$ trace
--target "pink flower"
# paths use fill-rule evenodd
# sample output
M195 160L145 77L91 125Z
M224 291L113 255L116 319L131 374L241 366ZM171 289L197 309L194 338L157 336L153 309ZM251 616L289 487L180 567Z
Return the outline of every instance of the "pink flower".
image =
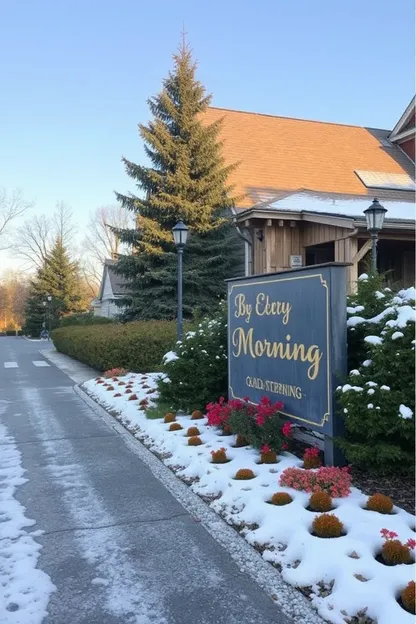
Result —
M256 422L259 426L263 426L265 422L265 417L262 415L257 415L256 418Z
M312 457L316 457L318 456L320 452L319 448L315 447L310 447L305 450L304 456L308 458Z
M394 531L390 531L389 534L389 539L394 539L398 537L398 534L395 532Z
M406 543L409 549L415 549L416 545L416 541L413 539L411 538L410 537Z
M263 454L268 453L272 451L271 447L267 444L265 444L260 448L260 452Z
M292 432L292 427L293 427L292 423L288 422L286 422L282 427L282 432L285 437L290 437Z
M389 530L385 528L383 528L380 532L382 536L382 537L387 538L389 533Z
M283 451L284 450L286 450L290 447L289 446L287 442L284 442L281 447Z

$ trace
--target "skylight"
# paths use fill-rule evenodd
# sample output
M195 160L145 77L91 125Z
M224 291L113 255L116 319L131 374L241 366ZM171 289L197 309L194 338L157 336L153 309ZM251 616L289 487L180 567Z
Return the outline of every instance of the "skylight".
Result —
M369 171L355 170L356 174L367 188L412 191L416 190L416 186L415 183L410 176L404 173L392 173Z

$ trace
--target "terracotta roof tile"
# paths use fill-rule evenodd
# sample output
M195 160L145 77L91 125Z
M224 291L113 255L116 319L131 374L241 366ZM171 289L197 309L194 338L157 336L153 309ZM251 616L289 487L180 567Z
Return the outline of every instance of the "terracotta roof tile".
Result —
M302 187L317 191L364 195L373 195L374 191L366 188L354 172L360 170L394 173L414 173L413 164L396 146L386 148L381 145L380 139L388 137L390 131L371 129L355 126L303 120L230 110L211 107L204 114L205 123L212 123L220 118L224 119L221 137L224 143L223 152L227 164L240 161L240 166L230 175L230 183L235 185L235 195L246 195L237 207L244 208L276 196L282 191L292 191Z

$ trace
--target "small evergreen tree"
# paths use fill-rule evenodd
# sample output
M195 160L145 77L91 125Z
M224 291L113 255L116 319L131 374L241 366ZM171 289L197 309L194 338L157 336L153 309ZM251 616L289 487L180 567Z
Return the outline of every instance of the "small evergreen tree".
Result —
M140 134L145 143L145 151L151 162L150 167L140 166L124 159L127 174L135 181L143 196L116 194L122 205L136 215L136 229L115 229L120 241L133 245L133 255L119 257L117 271L128 279L131 294L118 301L119 305L127 308L124 313L124 319L143 318L174 318L176 313L176 255L171 230L178 220L183 220L190 229L189 243L184 254L184 315L190 317L195 307L204 313L217 305L218 297L225 292L224 280L235 275L242 263L242 245L230 220L230 210L234 202L231 195L232 188L227 185L227 178L236 165L225 166L221 151L220 133L221 121L208 125L202 124L201 115L210 104L211 98L196 77L196 66L187 47L184 43L178 54L174 55L174 69L164 82L162 92L148 101L153 118L148 125L139 125Z
M53 329L59 325L59 319L68 314L85 311L86 307L82 297L83 287L77 263L72 261L67 250L63 244L62 239L58 237L51 251L46 258L43 266L39 269L30 284L30 289L25 312L25 321L23 329L25 333L34 336L39 336L43 326L47 329ZM48 296L52 297L51 302L44 306Z

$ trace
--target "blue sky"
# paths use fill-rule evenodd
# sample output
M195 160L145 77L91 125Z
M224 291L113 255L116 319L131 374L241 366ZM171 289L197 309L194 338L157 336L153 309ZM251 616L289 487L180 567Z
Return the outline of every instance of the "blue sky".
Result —
M0 186L22 188L28 198L36 200L37 212L51 212L59 199L71 205L83 232L89 211L102 204L114 203L113 191L135 190L120 161L122 155L138 163L144 160L136 125L149 119L146 99L157 92L172 63L171 56L178 44L183 22L199 65L199 78L213 94L214 106L391 129L414 93L414 0L213 0L209 2L130 0L20 0L0 4Z

